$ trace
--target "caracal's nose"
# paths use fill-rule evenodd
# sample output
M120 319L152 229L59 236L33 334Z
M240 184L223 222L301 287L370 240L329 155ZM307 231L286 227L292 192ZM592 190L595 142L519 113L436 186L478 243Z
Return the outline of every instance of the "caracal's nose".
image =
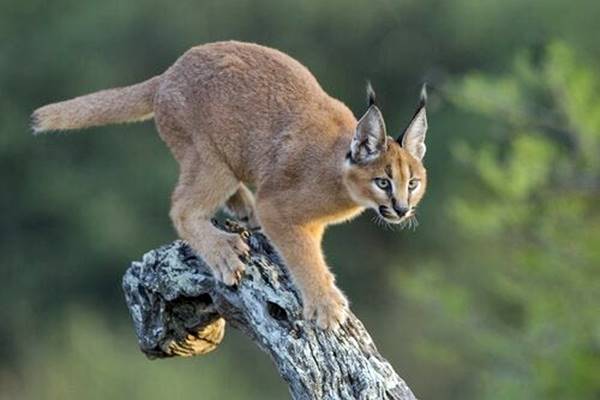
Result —
M408 207L405 207L394 204L393 208L399 217L403 217L404 216L408 213L409 209Z

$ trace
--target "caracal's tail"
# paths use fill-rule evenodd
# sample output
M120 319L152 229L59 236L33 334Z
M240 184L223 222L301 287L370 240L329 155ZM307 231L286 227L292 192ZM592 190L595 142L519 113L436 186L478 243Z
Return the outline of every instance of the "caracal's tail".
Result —
M129 86L105 90L44 106L34 111L32 115L32 128L35 134L49 131L78 129L109 124L142 121L153 117L153 101L161 78L157 76L144 82Z

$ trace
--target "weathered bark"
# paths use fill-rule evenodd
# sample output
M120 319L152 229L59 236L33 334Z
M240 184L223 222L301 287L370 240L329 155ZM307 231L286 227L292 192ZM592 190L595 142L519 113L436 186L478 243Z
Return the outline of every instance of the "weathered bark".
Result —
M259 233L250 234L237 225L229 223L227 228L245 236L251 248L251 254L246 263L246 272L239 286L228 287L213 278L208 268L183 241L178 241L145 254L141 262L133 262L123 278L123 287L141 350L149 357L191 356L205 353L214 349L222 340L226 321L246 334L264 351L270 355L282 377L287 381L293 399L299 400L378 399L416 399L411 391L390 365L378 352L372 340L362 324L353 314L342 328L335 332L318 330L313 324L302 319L301 300L284 267L266 238Z

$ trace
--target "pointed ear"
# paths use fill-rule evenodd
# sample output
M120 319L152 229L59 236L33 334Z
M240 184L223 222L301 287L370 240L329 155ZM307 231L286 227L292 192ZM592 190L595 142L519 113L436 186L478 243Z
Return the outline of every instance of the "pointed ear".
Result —
M358 163L367 163L374 160L380 156L386 147L387 135L385 125L382 114L376 105L372 104L364 115L358 122L354 137L351 143L350 156L352 161Z
M426 106L427 98L426 87L424 84L421 94L419 105L410 123L402 135L397 140L403 148L409 152L414 157L421 161L425 154L426 150L425 140L428 127L426 112Z

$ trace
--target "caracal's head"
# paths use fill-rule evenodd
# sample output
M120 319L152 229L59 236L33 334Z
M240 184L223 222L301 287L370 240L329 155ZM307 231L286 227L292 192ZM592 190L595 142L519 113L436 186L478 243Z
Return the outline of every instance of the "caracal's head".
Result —
M346 161L344 175L344 182L353 200L362 206L373 209L384 221L394 224L402 223L409 225L416 222L415 217L416 208L425 193L427 182L426 171L422 162L426 150L425 139L427 128L425 86L423 89L417 110L405 131L396 139L387 136L385 125L381 112L376 105L373 90L368 86L369 108L362 118L358 121L355 134Z

